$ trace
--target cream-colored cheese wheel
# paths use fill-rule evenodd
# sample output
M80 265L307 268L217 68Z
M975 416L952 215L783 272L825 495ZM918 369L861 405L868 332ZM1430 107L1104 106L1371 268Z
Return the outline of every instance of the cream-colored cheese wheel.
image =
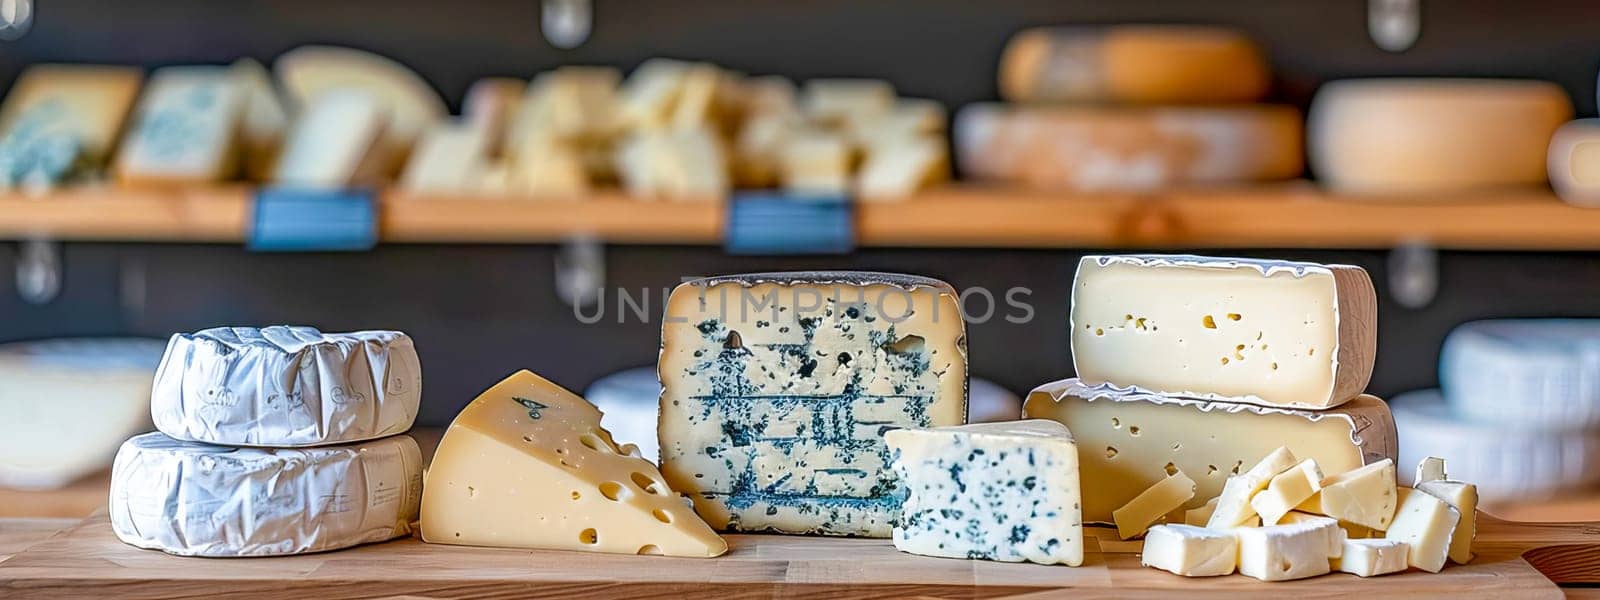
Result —
M1600 206L1600 118L1572 120L1557 130L1551 142L1548 155L1548 174L1553 188L1562 199L1573 204L1589 206Z
M1204 26L1156 25L1124 25L1107 27L1051 27L1027 29L1015 35L1008 44L1000 62L1000 89L1003 99L1014 102L1084 101L1139 103L1221 103L1258 101L1266 92L1269 84L1269 71L1261 49L1248 37L1232 29Z

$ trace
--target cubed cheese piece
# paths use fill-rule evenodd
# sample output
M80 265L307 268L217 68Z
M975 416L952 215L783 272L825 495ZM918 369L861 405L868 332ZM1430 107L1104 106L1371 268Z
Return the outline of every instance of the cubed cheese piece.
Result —
M1386 459L1357 469L1323 479L1321 490L1298 506L1299 510L1327 516L1380 531L1388 528L1397 505L1395 468L1392 460Z
M1303 524L1334 525L1334 527L1322 529L1327 533L1329 546L1328 550L1330 558L1339 558L1342 554L1342 543L1347 537L1345 530L1338 526L1337 520L1329 517L1296 511L1288 512L1279 520L1279 524Z
M1019 103L1063 102L1162 103L1245 103L1259 100L1267 91L1271 79L1263 51L1245 33L1222 27L1186 25L1121 25L1105 27L1046 27L1026 29L1010 38L1000 62L1000 92L1003 99Z
M1277 524L1285 514L1320 490L1320 482L1324 476L1314 459L1307 459L1288 470L1273 477L1266 488L1252 496L1250 503L1253 510L1261 516L1264 525Z
M725 552L728 546L665 481L654 465L640 457L632 444L619 447L600 425L601 413L581 398L528 371L520 371L481 394L457 416L441 440L428 473L422 499L421 522L423 540L432 543L712 558Z
M1407 563L1414 567L1436 573L1442 569L1448 557L1453 533L1461 518L1460 513L1444 501L1430 494L1399 487L1400 504L1395 518L1386 532L1385 538L1406 543L1410 548Z
M660 436L663 471L674 488L690 493L700 514L717 529L888 537L900 503L882 432L895 427L921 428L962 424L966 413L966 337L955 290L945 283L925 277L859 272L736 274L680 284L667 300L659 371L662 383Z
M239 132L241 157L245 175L252 181L264 181L270 179L290 125L290 118L282 96L268 71L258 62L249 58L240 58L230 66L231 76L246 98Z
M1376 300L1370 278L1362 267L1296 262L1162 255L1084 256L1074 282L1070 322L1073 357L1078 376L1088 384L1104 383L1190 397L1274 406L1319 409L1337 406L1359 395L1369 380L1375 353Z
M1421 483L1429 481L1444 480L1448 479L1445 460L1442 458L1430 456L1424 458L1418 462L1412 484L1413 487Z
M273 65L280 82L301 111L312 110L322 96L335 90L360 90L372 95L384 108L379 146L376 152L375 167L380 175L386 177L399 172L417 139L435 123L444 119L449 112L442 98L425 79L400 63L377 54L349 48L326 46L302 46L279 56Z
M785 189L796 194L839 194L849 191L855 152L843 136L817 131L810 131L793 135L783 146L781 164L782 181Z
M881 142L870 147L856 179L855 188L858 198L889 200L904 198L949 178L948 154L942 137L920 136L903 140Z
M1183 505L1195 496L1195 482L1179 470L1149 488L1123 506L1113 512L1113 519L1117 527L1120 539L1129 539L1144 533L1157 519Z
M491 132L483 126L470 123L442 122L435 125L422 136L405 169L400 185L406 191L428 193L461 193L473 191L487 159Z
M1027 420L925 429L896 429L883 436L893 455L892 467L907 495L893 533L893 543L900 551L930 556L1079 566L1084 558L1076 448L1066 427L1049 420Z
M376 183L383 179L388 158L381 144L389 110L381 98L368 92L352 88L335 88L313 98L297 118L275 167L274 182L282 186L313 188L337 188L354 185Z
M1025 418L1050 418L1069 426L1080 449L1080 465L1086 485L1084 491L1084 520L1091 523L1111 523L1111 512L1166 476L1168 462L1192 476L1197 484L1196 498L1184 507L1193 508L1222 493L1228 476L1240 474L1281 446L1286 446L1300 459L1315 459L1321 468L1339 473L1385 458L1393 458L1397 450L1394 422L1384 401L1367 395L1333 409L1318 411L1293 410L1204 401L1114 389L1107 386L1086 386L1074 378L1042 385L1029 395L1024 407Z
M188 184L213 182L233 177L238 165L238 134L248 99L229 68L208 66L162 68L153 74L141 98L116 161L116 175L121 182L135 184Z
M1215 497L1208 501L1200 507L1186 510L1183 519L1185 524L1198 527L1205 527L1217 508L1220 497Z
M1331 571L1329 539L1338 529L1331 519L1326 521L1264 526L1259 528L1239 528L1234 530L1239 539L1239 572L1262 581L1277 581L1299 579L1325 574Z
M26 69L11 87L0 110L0 189L21 185L40 190L56 186L72 177L97 174L110 155L139 89L141 74L137 68L72 65L36 65Z
M1238 537L1233 531L1208 529L1189 525L1171 524L1152 527L1146 535L1141 553L1141 564L1185 576L1195 577L1230 575L1236 568L1238 556Z
M1221 495L1215 499L1217 508L1211 514L1206 526L1216 529L1224 529L1236 526L1257 515L1250 503L1251 498L1267 486L1275 476L1294 467L1298 461L1287 447L1281 446L1269 453L1246 472L1229 477L1222 489Z
M1354 574L1361 577L1368 577L1405 571L1408 567L1409 546L1401 541L1386 539L1345 539L1343 543L1342 556L1334 560L1334 568L1339 571Z
M712 132L701 129L686 130L658 130L639 133L621 142L616 153L616 166L625 189L635 197L701 200L719 200L728 193L730 186L729 170L721 142Z
M1414 490L1429 494L1444 501L1457 511L1460 517L1451 537L1449 556L1452 561L1465 565L1472 560L1471 544L1475 538L1476 510L1478 500L1477 487L1470 483L1446 480L1432 480L1417 484Z
M828 126L848 126L852 123L877 117L893 109L896 99L896 92L892 84L884 80L868 79L813 79L804 82L801 99L803 108L808 118L821 125Z

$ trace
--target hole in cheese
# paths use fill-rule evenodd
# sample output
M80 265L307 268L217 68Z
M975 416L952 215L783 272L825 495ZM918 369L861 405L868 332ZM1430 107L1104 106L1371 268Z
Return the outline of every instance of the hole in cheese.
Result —
M529 435L524 435L522 438L524 442L530 443L534 442L533 436Z
M596 434L592 428L590 432L582 434L579 439L582 444L586 447L599 452L616 455L617 451L607 440Z
M1137 426L1130 426L1129 431L1130 435L1136 437L1140 435L1140 428Z
M1114 417L1110 420L1114 429L1120 429L1121 425L1119 418Z
M593 528L586 528L579 533L578 538L581 543L591 545L597 543L598 539L597 530Z
M637 472L631 472L630 478L636 486L647 493L666 496L670 495L667 491L667 486L643 473Z
M652 514L659 522L671 524L672 520L670 514L661 509L656 509L652 511Z
M1203 326L1208 329L1216 329L1215 319L1210 315L1205 315L1202 320Z
M890 352L898 354L916 353L920 353L924 350L925 344L925 338L917 335L906 335L893 343L889 348Z
M468 499L475 498L476 494L475 487L471 486L467 486Z
M724 341L723 347L726 349L738 349L743 348L742 339L741 335L736 331L730 331Z
M1169 477L1174 475L1179 472L1179 468L1172 462L1168 462L1164 467L1166 472Z
M1239 321L1242 319L1242 315L1235 313L1227 313L1227 319L1234 321Z
M1108 446L1106 449L1105 454L1108 459L1114 458L1118 453L1117 449L1113 447Z
M662 551L656 545L648 544L643 546L638 550L637 554L642 555L661 555Z
M609 500L618 501L631 495L631 491L627 490L619 482L606 482L599 485L599 490L603 497Z
M581 495L579 491L575 490L571 492L571 496L572 500L577 500L581 499Z

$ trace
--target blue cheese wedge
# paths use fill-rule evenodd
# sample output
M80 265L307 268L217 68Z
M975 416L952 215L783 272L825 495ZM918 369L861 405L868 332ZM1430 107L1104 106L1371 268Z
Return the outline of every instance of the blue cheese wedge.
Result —
M965 421L967 373L965 331L955 289L945 283L925 277L861 272L741 274L690 281L673 290L666 309L659 373L663 384L659 433L663 473L673 488L688 493L710 525L723 530L888 537L900 501L882 434L893 429L959 425Z
M138 92L142 77L138 68L83 65L37 65L27 69L11 88L0 111L0 190L19 186L34 191L52 188L72 178L95 175L112 152L126 116Z
M116 169L117 178L124 183L144 184L207 183L232 177L238 164L237 144L248 96L228 67L206 66L165 67L154 73L138 105L131 128L118 155Z
M1082 563L1083 553L1077 450L1066 427L1054 421L1031 420L934 428L894 430L883 436L893 455L893 470L908 494L892 537L897 550L929 556L1077 566Z

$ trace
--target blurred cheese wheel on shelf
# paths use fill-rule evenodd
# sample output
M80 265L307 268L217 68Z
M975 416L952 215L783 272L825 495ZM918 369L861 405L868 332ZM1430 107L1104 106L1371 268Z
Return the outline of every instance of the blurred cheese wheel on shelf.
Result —
M1550 144L1548 156L1548 176L1558 196L1570 203L1588 206L1600 206L1600 119L1590 119L1572 120L1557 130Z
M1324 185L1342 192L1373 194L1456 191L1490 187L1543 184L1546 180L1546 156L1554 131L1574 115L1565 90L1550 82L1523 80L1456 79L1363 79L1338 81L1324 85L1313 100L1308 120L1308 150L1315 175Z
M1012 37L1001 59L999 81L1001 97L1012 102L1074 101L1172 104L1250 102L1265 96L1269 83L1269 70L1261 50L1250 38L1232 29L1204 26L1160 25L1126 25L1105 27L1054 27L1027 29Z
M86 339L47 340L0 345L0 487L31 489L55 489L110 466L119 446L132 435L152 429L150 399L153 376L161 360L166 344L159 340L110 338Z
M1557 430L1600 429L1600 319L1499 319L1470 322L1456 327L1443 342L1440 359L1440 384L1453 412L1473 421L1509 426Z
M1297 109L1280 106L1190 107L1019 107L1000 104L972 104L959 111L954 124L955 151L963 174L975 179L1024 184L1043 189L1091 190L1144 190L1183 184L1223 184L1290 179L1302 172L1302 123Z
M1500 422L1470 421L1454 414L1437 388L1400 394L1390 401L1400 443L1399 464L1413 465L1430 456L1445 458L1450 478L1477 484L1485 503L1543 499L1590 487L1600 481L1600 433L1585 431L1558 432L1537 428L1516 428ZM1401 469L1402 484L1410 485L1410 469Z

